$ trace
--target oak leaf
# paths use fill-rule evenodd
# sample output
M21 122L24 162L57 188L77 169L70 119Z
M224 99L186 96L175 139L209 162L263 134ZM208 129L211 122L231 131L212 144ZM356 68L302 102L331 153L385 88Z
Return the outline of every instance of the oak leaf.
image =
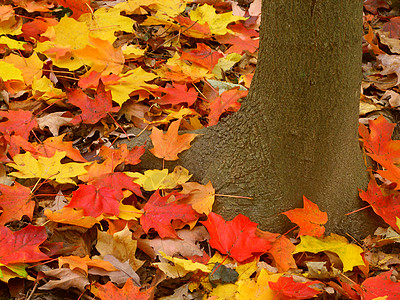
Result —
M177 160L178 158L177 154L181 152L190 148L190 144L198 134L188 134L178 135L178 131L181 121L182 120L178 120L171 123L167 131L164 135L163 131L153 127L150 137L154 146L155 147L149 150L157 157L166 160L171 160L169 161Z
M186 224L194 221L198 219L199 215L190 205L184 204L176 204L176 202L169 202L169 199L172 195L172 193L161 198L158 189L150 198L143 208L144 212L142 217L140 219L140 223L147 234L152 227L156 230L161 238L179 238L174 229L174 225L170 223L174 220L178 220Z
M324 234L325 230L324 224L328 221L328 217L326 212L321 212L318 206L303 196L304 208L298 208L282 213L286 215L292 222L297 224L301 228L297 236L305 235L321 237Z
M256 231L257 223L251 222L249 218L241 214L240 214L230 221L226 221L219 215L212 212L208 215L208 220L200 222L208 229L211 238L209 242L211 246L219 251L223 254L226 254L239 262L242 262L252 257L261 255L271 249L271 241L256 236Z

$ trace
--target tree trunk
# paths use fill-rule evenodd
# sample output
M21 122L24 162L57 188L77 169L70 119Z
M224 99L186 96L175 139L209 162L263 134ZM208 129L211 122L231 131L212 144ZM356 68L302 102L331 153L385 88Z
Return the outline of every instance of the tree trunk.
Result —
M229 219L241 213L249 217L265 230L283 233L288 228L293 226L287 218L279 213L295 208L303 207L302 194L319 205L321 210L328 212L328 231L362 237L377 227L376 219L370 211L365 210L346 217L345 214L366 205L359 200L357 188L366 188L368 178L359 147L357 132L361 66L362 0L301 0L297 1L277 0L271 1L263 0L259 58L256 73L248 96L239 112L202 131L204 135L196 139L191 149L182 154L177 163L183 166L205 183L211 180L218 193L253 197L252 200L222 197L217 197L214 210ZM146 156L142 165L154 168L154 158Z

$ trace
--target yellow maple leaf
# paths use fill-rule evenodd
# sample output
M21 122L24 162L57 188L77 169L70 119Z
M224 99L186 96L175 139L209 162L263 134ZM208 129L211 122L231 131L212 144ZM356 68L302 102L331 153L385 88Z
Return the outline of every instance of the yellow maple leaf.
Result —
M13 64L2 61L0 61L0 78L4 81L13 80L24 81L24 79L22 75L22 71L13 65Z
M177 166L172 173L168 173L168 169L158 170L147 170L142 174L138 172L123 172L127 175L134 178L133 181L138 184L146 191L153 191L159 189L172 189L180 185L189 180L192 175L189 175L188 170L180 166Z
M129 14L147 14L147 11L141 7L147 7L155 11L160 12L168 16L173 17L178 15L185 10L186 5L185 1L181 0L130 0L119 3L114 7Z
M201 214L204 213L207 215L210 213L215 199L215 190L212 185L210 181L206 185L202 185L196 182L188 182L182 184L183 189L181 193L184 194L189 194L188 198L183 200L182 202L192 205L192 208Z
M137 220L143 215L143 211L140 210L135 207L136 206L131 205L127 205L120 203L119 208L120 214L119 212L118 218L125 220Z
M283 274L269 274L265 269L261 269L260 273L258 275L256 280L252 279L239 280L237 283L238 287L237 292L236 299L244 300L247 299L261 300L268 299L275 299L278 292L270 289L268 282L277 282L279 278Z
M41 61L36 52L34 52L30 57L26 58L12 53L4 58L4 62L9 63L13 65L21 71L24 81L27 86L31 85L35 76L40 78L42 75L43 62Z
M39 79L34 78L32 84L32 90L34 98L38 100L43 100L50 104L54 103L54 102L58 101L58 99L66 97L66 93L60 89L56 88L51 80L44 76Z
M18 172L12 172L8 175L20 178L41 178L56 181L61 184L66 183L77 184L70 178L85 174L88 171L84 168L92 163L71 163L61 164L61 159L66 156L66 152L62 151L63 152L56 151L53 157L39 157L36 160L31 153L27 152L23 154L18 154L13 157L14 163L7 163L8 166L18 170Z
M90 36L104 40L108 41L112 44L117 38L114 33L118 31L132 32L135 21L130 18L120 15L121 10L113 8L108 9L103 7L95 11L93 14L89 13L84 14L79 17L78 21L85 22L90 31Z
M8 19L1 22L0 23L0 35L18 35L22 33L22 29L21 31L22 25L22 17L21 19L17 21L15 18L15 16L13 16Z
M192 272L201 271L206 273L210 273L212 269L208 266L197 262L193 262L190 260L167 256L164 252L160 251L161 256L165 258L174 264L173 266L169 263L165 262L156 263L152 263L165 273L168 277L173 278L177 278L184 277L187 273Z
M136 91L152 89L155 90L159 88L157 85L145 83L158 77L157 75L145 71L140 67L129 71L124 74L120 75L121 78L116 85L106 85L106 91L110 90L112 94L112 99L121 106L125 102L130 99L130 94Z
M248 18L237 16L235 16L230 12L220 14L216 14L216 11L214 7L207 4L203 4L205 5L200 6L195 10L190 11L190 20L197 22L202 25L206 23L208 24L211 32L216 35L224 35L228 33L235 33L227 28L228 24L241 20L245 20Z
M296 250L292 253L307 252L315 253L327 251L333 252L337 254L341 260L343 264L343 272L350 271L352 270L354 266L365 266L364 262L362 258L361 253L363 253L363 249L355 244L349 244L346 238L336 234L330 234L332 235L322 238L318 238L310 236L301 236L301 242L296 246Z
M27 43L19 41L9 38L5 36L1 36L0 39L0 44L5 44L10 49L15 49L24 50L23 44L24 45Z

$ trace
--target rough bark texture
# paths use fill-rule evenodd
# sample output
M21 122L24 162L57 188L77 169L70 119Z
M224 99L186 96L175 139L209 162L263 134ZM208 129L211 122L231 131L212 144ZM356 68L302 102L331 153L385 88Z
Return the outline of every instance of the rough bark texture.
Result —
M203 135L195 140L191 149L185 152L175 164L183 165L200 180L205 183L211 180L218 193L253 197L252 200L233 198L217 197L214 211L220 213L226 218L232 218L241 212L259 224L262 229L277 232L282 232L293 225L280 212L302 206L302 195L317 203L322 211L328 212L328 231L362 237L371 232L377 225L377 220L370 211L362 211L346 218L345 214L366 205L358 199L357 188L365 188L368 180L358 143L357 129L361 66L362 1L348 0L306 0L296 1L278 0L270 1L264 0L263 5L259 60L249 95L238 113L221 121L218 125L202 130ZM144 158L143 165L147 168L161 167L161 161L155 162L149 155ZM133 142L140 144L146 135Z

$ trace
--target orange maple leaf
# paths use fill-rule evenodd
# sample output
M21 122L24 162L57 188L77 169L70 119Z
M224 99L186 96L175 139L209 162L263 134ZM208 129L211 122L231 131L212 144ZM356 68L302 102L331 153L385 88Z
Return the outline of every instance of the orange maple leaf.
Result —
M281 213L285 214L292 222L297 224L300 228L298 236L303 235L322 237L325 231L325 227L323 225L328 221L327 213L319 210L318 206L303 196L304 206L302 209L298 208Z
M98 290L97 296L103 300L113 300L117 299L122 300L129 300L133 299L140 300L148 300L153 299L154 288L152 287L144 291L140 291L140 287L135 286L133 282L132 278L129 278L122 289L120 289L111 282L107 282L107 284L103 285L96 283Z
M190 144L193 139L199 134L188 134L178 135L178 130L180 125L181 119L172 122L168 129L167 133L164 134L163 131L153 127L150 137L155 148L150 149L150 152L154 154L156 157L171 161L179 159L178 158L177 154L181 152L190 148Z

